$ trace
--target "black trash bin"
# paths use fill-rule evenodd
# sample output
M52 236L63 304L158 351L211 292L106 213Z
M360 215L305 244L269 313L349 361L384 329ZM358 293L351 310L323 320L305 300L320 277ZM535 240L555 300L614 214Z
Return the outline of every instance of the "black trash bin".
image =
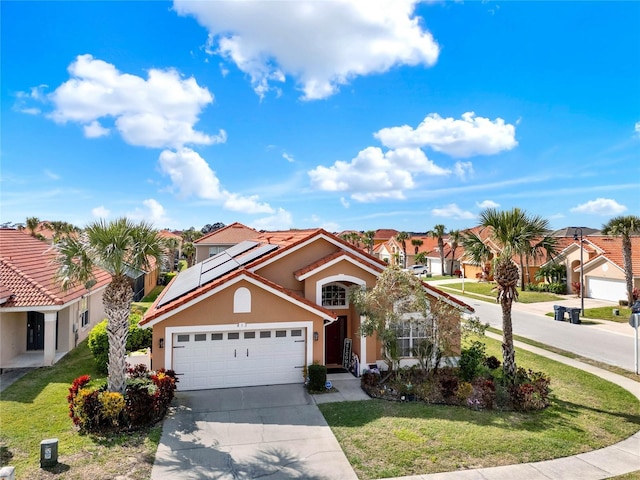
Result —
M556 305L554 305L554 319L557 321L564 321L564 316L566 309L564 306Z
M570 320L572 324L581 324L580 316L581 310L580 308L570 308L569 311L570 316Z

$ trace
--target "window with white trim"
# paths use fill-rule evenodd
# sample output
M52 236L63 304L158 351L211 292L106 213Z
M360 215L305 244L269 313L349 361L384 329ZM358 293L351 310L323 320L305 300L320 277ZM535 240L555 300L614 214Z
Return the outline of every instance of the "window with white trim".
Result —
M417 346L423 341L427 340L427 330L424 323L418 323L405 320L398 323L394 328L396 335L398 350L398 355L401 357L414 357L413 350Z
M217 255L217 254L222 252L229 248L229 246L212 246L214 247L209 247L209 257L211 257Z
M79 303L79 311L80 323L82 328L88 326L89 322L88 301L87 297L82 297Z
M335 306L343 307L347 307L347 288L340 284L335 283L331 283L326 285L322 287L322 306L327 307L337 307Z

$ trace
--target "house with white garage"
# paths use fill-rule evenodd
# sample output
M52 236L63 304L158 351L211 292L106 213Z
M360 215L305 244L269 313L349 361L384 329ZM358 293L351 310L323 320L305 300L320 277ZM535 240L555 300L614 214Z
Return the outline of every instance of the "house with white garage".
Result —
M364 337L359 334L361 317L349 300L349 289L353 287L373 287L387 263L321 229L264 232L224 250L177 275L145 314L140 324L153 329L152 368L174 369L179 376L179 389L187 390L292 383L302 383L304 367L315 362L330 368L348 366L356 356L360 365L384 364L379 343L375 337ZM423 284L430 298L442 300L470 314L472 308L434 287ZM422 332L407 327L404 333L411 344L420 341Z
M95 273L96 283L87 286L79 285L64 291L55 279L56 266L53 262L55 255L49 244L30 235L24 231L9 229L0 229L0 369L49 366L55 363L87 337L90 330L105 317L101 294L112 279L107 272L96 269Z
M585 297L616 302L620 300L626 300L627 296L624 265L621 238L598 235L590 235L583 238L582 249L583 270L585 289ZM580 261L581 249L579 240L575 240L561 252L561 256L564 260L567 270L568 283L579 283L581 274ZM633 285L640 290L640 236L631 237L632 251Z

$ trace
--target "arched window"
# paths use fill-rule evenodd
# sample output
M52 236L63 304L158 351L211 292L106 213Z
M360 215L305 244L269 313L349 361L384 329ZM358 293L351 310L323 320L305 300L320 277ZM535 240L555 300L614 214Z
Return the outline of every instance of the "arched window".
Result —
M336 283L333 283L322 286L322 306L329 307L334 307L338 306L343 307L347 306L347 291L346 287L340 284Z
M233 313L251 313L251 293L248 289L244 287L240 287L235 291L234 296L234 302Z

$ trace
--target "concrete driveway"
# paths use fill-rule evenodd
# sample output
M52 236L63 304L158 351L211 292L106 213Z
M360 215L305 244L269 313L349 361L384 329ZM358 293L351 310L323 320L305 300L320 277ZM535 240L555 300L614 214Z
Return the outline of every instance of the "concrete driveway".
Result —
M152 480L185 479L225 479L242 480L264 478L272 479L349 480L357 478L334 436L311 396L307 394L302 385L285 385L182 392L176 394L175 411L165 419L162 435L152 472Z

